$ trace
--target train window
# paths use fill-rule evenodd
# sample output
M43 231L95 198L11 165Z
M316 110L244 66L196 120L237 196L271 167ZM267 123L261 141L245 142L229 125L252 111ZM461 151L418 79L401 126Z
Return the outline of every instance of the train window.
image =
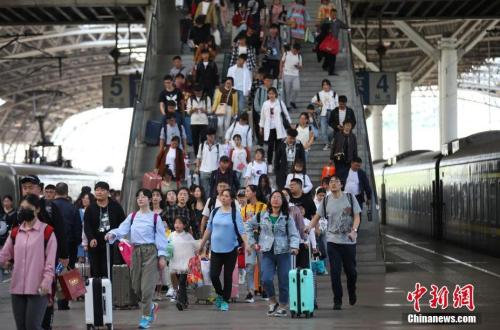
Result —
M494 180L489 181L489 192L487 201L488 205L488 213L487 220L490 224L494 225L496 220L497 215L496 210L496 205L495 205L497 197L497 189L496 184Z

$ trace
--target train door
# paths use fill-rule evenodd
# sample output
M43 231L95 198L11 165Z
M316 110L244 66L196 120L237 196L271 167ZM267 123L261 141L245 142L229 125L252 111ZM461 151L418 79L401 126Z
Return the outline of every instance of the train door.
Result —
M441 159L437 158L436 165L434 175L434 179L432 183L432 204L431 202L432 210L432 233L434 238L440 240L443 236L443 213L444 208L443 197L443 182L440 176L439 164Z

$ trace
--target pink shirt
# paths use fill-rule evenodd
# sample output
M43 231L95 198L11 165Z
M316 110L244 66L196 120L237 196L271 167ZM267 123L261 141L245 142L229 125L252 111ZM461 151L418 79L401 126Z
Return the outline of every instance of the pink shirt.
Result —
M14 257L14 261L12 273L10 290L11 294L18 294L37 295L39 287L47 288L51 292L52 284L55 274L55 262L57 246L57 242L54 234L51 235L47 243L46 249L44 249L44 230L47 225L37 219L33 227L30 229L25 228L24 222L20 227L13 246L10 234L0 253L0 263L3 264Z

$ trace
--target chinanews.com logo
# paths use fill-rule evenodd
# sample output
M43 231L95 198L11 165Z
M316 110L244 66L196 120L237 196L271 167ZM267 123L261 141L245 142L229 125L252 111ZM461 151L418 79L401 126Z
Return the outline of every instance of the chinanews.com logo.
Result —
M405 313L403 316L403 321L409 324L433 324L437 325L462 324L479 324L479 313L471 313L476 309L474 298L474 287L471 283L461 286L457 284L451 294L452 301L449 300L450 296L450 291L447 286L438 287L437 285L431 283L430 292L427 287L421 285L421 283L417 282L414 290L407 293L406 298L407 301L413 303L413 307L414 313ZM420 303L423 298L424 300L427 292L430 297L429 304L429 308L433 310L439 310L439 312L421 312ZM457 311L450 314L449 310Z

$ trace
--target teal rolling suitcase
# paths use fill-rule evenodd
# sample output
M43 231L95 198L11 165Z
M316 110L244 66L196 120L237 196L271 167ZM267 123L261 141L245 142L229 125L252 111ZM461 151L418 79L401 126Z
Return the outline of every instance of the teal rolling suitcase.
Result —
M313 317L314 313L314 284L313 273L311 269L296 269L294 265L293 269L289 273L289 293L291 317L301 317L302 314L307 318ZM295 256L291 258L295 261Z

